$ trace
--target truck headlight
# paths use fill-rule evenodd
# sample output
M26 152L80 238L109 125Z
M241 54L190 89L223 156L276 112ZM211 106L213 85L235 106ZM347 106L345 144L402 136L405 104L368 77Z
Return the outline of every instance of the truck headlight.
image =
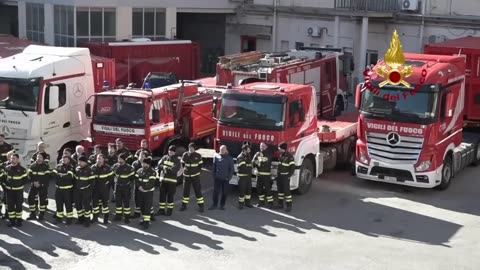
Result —
M432 162L430 161L424 161L420 163L420 165L415 168L416 173L417 172L420 172L428 170L430 167Z
M368 160L364 151L362 150L360 150L359 154L360 162L361 162L367 165L369 164L369 160Z

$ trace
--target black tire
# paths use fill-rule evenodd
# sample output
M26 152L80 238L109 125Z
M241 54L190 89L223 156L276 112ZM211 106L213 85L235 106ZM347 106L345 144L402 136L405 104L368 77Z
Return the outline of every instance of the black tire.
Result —
M474 158L472 164L473 166L477 166L480 165L480 142L478 142L476 143Z
M438 187L439 190L446 190L449 186L451 182L453 174L453 167L452 160L451 156L447 156L444 161L442 171L442 178L441 183Z
M313 181L314 177L314 168L311 160L307 158L305 159L304 159L303 163L300 169L299 184L299 185L296 191L297 194L306 194L309 190Z

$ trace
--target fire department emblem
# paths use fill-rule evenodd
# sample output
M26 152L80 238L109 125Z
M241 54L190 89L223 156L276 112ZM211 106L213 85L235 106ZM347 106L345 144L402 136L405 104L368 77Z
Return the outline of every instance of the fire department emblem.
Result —
M11 131L9 127L5 125L1 127L1 134L2 134L6 137L10 136L11 135Z
M393 85L397 85L401 84L406 87L410 87L410 84L403 79L410 77L413 73L412 66L405 65L405 58L403 52L402 45L400 41L397 31L395 30L393 34L390 46L385 56L385 60L386 65L379 66L377 70L377 75L386 79L378 85L380 88L388 84Z

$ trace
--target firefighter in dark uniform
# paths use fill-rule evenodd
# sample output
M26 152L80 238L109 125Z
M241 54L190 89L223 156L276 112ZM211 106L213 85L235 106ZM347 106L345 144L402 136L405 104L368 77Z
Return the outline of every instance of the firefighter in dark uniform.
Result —
M96 177L91 169L88 165L88 159L86 155L81 155L78 160L78 165L75 171L75 205L77 212L78 219L77 224L84 224L87 228L90 224L91 220L91 212L92 192L95 185L95 179Z
M115 143L108 143L108 152L106 157L105 155L105 163L111 167L113 168L113 167L118 161L118 157L116 154L116 147ZM116 183L112 182L110 187L112 191L112 197L111 202L114 203L115 203L115 195L116 197L115 188L115 184Z
M5 136L2 134L0 134L0 163L3 165L4 169L7 165L8 158L7 155L9 152L14 150L13 146L5 142ZM7 205L6 204L6 193L5 181L3 181L1 185L3 191L3 195L0 206L0 213L1 215L2 208ZM7 215L7 210L5 210L5 218Z
M247 143L242 146L242 152L237 158L237 167L238 171L237 175L239 179L239 209L243 209L244 205L250 208L254 206L251 203L251 197L252 181L251 177L252 173L252 160L250 156L250 147Z
M7 166L5 170L6 176L6 184L5 184L7 191L7 205L9 222L8 226L10 227L14 226L21 227L22 225L22 205L24 200L23 195L24 186L27 182L28 178L28 174L26 169L20 165L19 160L19 154L14 153L11 158L11 164Z
M139 202L143 219L140 224L144 229L148 229L151 219L153 199L153 194L155 187L155 182L157 181L156 172L151 166L152 158L148 157L143 160L142 166L143 167L136 172L137 183L136 187L139 191Z
M108 166L105 162L103 154L98 154L96 164L92 166L92 170L96 178L93 193L93 222L97 222L100 211L100 203L102 207L103 221L104 224L108 224L109 214L109 200L110 182L114 181L114 175L110 166Z
M183 174L184 176L184 184L182 205L180 211L185 211L189 202L190 192L191 185L193 186L200 212L204 212L204 199L201 191L201 187L200 178L203 161L201 155L196 152L194 143L190 143L188 147L190 149L183 154L181 161L182 165L184 168Z
M141 144L141 146L139 150L137 150L134 156L135 159L139 159L140 154L141 152L145 152L147 153L146 156L152 156L152 151L149 149L148 142L146 139L142 139Z
M75 149L75 153L71 156L73 160L76 164L75 165L79 164L78 163L78 160L80 156L86 155L84 147L80 145L77 145Z
M252 160L254 168L257 170L257 189L259 198L259 202L258 206L264 208L266 199L269 208L273 208L273 197L271 191L271 169L272 155L268 151L268 147L263 141L260 145L260 151L256 153Z
M27 200L29 205L30 215L27 220L36 220L36 211L38 206L39 214L38 219L43 221L44 216L48 203L48 190L49 184L51 177L51 172L48 164L45 160L47 159L47 154L41 151L36 157L36 162L31 165L28 171L29 176L31 184ZM39 199L37 201L37 195Z
M134 160L133 156L130 151L127 147L124 147L123 141L119 138L117 138L116 141L116 145L117 149L116 154L118 156L123 153L126 153L128 156L126 160L126 162L130 165L132 164Z
M72 223L73 217L73 208L72 204L73 200L72 191L74 187L74 175L71 164L71 155L66 154L62 158L62 163L57 165L55 169L52 172L52 176L54 177L56 186L55 196L56 208L56 214L55 219L57 223L60 223L65 215L67 219L66 224L69 225ZM64 213L64 208L65 206L66 213Z
M141 216L141 212L140 205L138 199L140 195L137 193L139 192L135 185L133 191L133 195L135 203L135 207L134 214L132 217L133 218L137 218ZM137 160L133 162L132 167L135 172L142 168L142 164L144 159L147 157L148 157L146 152L141 152ZM128 154L124 154L127 155L128 157Z
M125 223L129 223L131 213L130 202L132 191L132 187L135 180L135 172L132 167L126 163L125 159L128 157L127 154L123 153L118 158L118 163L113 166L113 170L115 177L116 208L115 216L114 221L120 221L123 215L125 219Z
M50 164L50 156L45 150L46 146L44 142L39 142L37 146L38 151L34 153L31 158L30 163L31 164L35 163L37 159L37 155L38 155L41 153L45 154L44 162L48 165Z
M94 146L94 152L93 154L89 156L89 162L88 162L91 167L97 163L97 156L100 154L102 154L101 147L101 145L98 145L98 144Z
M2 188L2 201L0 205L0 215L3 219L4 216L2 216L3 200L4 197L6 200L6 195L5 180L6 180L5 167L6 166L5 163L1 163L0 161L0 184ZM5 218L7 215L8 214L5 214Z
M77 161L72 158L72 149L68 148L65 148L62 155L62 159L57 162L60 163L63 159L63 156L68 155L69 159L70 159L69 165L71 166L73 171L75 170L77 163Z
M293 174L295 170L295 161L293 155L287 151L287 143L280 143L279 146L279 150L281 154L279 158L278 173L277 179L278 195L278 204L277 208L282 209L284 206L284 200L286 203L286 212L290 212L292 205L292 197L290 189L290 178Z
M176 154L176 149L173 145L168 148L168 154L163 157L159 162L157 168L158 174L160 177L160 189L159 210L156 215L162 215L171 216L173 211L174 205L174 197L176 190L178 174L181 166L179 157Z

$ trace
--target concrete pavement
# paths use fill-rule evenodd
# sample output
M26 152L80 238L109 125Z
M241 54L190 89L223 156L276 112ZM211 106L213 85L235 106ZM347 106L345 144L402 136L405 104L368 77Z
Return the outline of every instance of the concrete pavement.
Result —
M49 214L46 222L26 221L21 229L7 228L5 221L0 224L0 269L145 269L229 269L440 269L479 269L480 263L477 253L480 247L480 210L478 192L480 185L477 175L480 169L471 167L457 177L447 191L422 190L358 180L343 172L329 172L314 183L309 193L302 196L295 196L293 212L287 214L282 211L255 208L240 210L236 209L236 191L231 195L225 211L217 210L199 214L192 202L187 212L178 212L178 204L173 216L169 218L159 217L148 231L140 230L135 219L128 226L119 221L106 226L94 225L89 228L77 225L69 226L52 224ZM210 190L205 195L208 206L211 201L211 182L206 172L202 180L203 190ZM175 199L181 199L180 186Z

